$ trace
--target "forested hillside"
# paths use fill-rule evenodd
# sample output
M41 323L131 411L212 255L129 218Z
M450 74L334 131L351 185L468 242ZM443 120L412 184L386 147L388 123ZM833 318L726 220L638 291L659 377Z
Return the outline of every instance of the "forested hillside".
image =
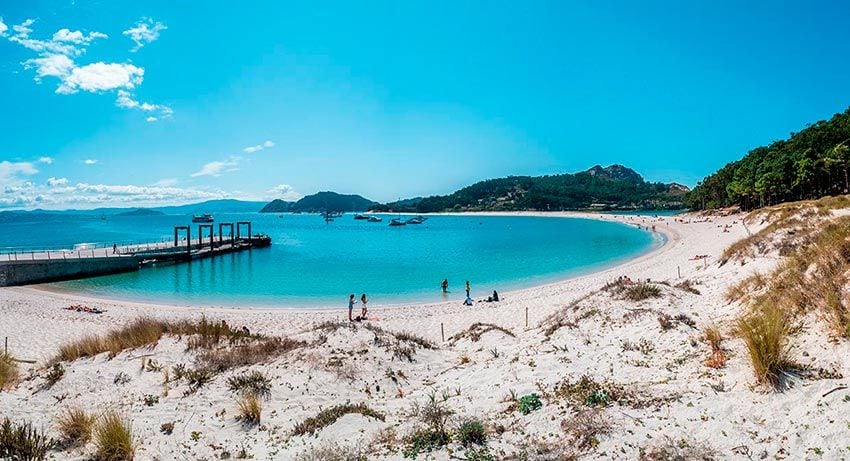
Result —
M766 146L755 148L741 159L728 164L699 183L687 196L686 200L690 208L695 210L734 206L750 209L783 202L847 193L850 188L848 173L850 166L850 109L842 113L837 114L828 120L823 120L809 126L785 140L776 141Z

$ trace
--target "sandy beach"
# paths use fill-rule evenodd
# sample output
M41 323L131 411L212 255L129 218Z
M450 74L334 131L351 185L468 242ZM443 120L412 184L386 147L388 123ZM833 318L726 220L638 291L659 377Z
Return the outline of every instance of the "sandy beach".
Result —
M435 349L416 349L411 360L404 360L382 348L377 335L359 324L320 331L314 328L323 322L345 320L346 310L238 309L157 305L90 298L26 287L0 289L0 336L8 337L10 354L37 363L24 369L25 381L0 395L2 412L54 432L56 416L71 403L93 412L115 407L131 419L138 446L136 459L225 459L242 451L257 459L327 459L304 457L313 450L329 447L365 449L369 459L404 459L397 447L415 424L409 409L414 402L426 402L430 393L440 394L458 418L472 415L486 422L492 459L508 459L532 445L568 444L569 420L585 410L564 391L584 377L606 384L624 398L597 411L607 424L590 445L576 452L581 459L638 459L655 446L712 451L715 459L843 459L850 456L848 391L825 393L846 383L840 376L850 373L850 346L830 343L823 326L812 316L793 351L798 360L835 373L830 379L801 380L781 394L757 388L742 343L728 333L742 306L724 300L727 288L751 274L770 270L779 261L776 255L760 256L744 264L717 264L722 250L760 228L741 224L742 215L657 217L580 215L648 227L664 235L666 243L640 257L599 272L538 287L501 293L503 301L463 306L459 302L375 307L376 325L389 332L409 332L435 343ZM187 385L176 381L164 396L162 373L146 371L139 361L153 360L165 369L197 360L178 338L167 336L152 348L81 359L65 365L65 376L50 388L44 386L45 365L65 343L94 334L104 334L143 316L167 320L207 318L249 328L253 333L299 339L311 344L252 367L271 376L271 399L263 403L263 422L250 428L236 420L234 397L225 380L245 369L227 371L194 393L183 395ZM321 410L348 402L362 402L386 416L384 420L349 413L312 435L293 435L293 426ZM622 276L654 282L661 296L639 301L626 300L602 289ZM710 351L701 338L701 328L716 324L725 334L729 362L723 369L704 366ZM542 408L527 415L513 410L510 396L534 394L541 396ZM419 459L462 459L463 448L453 445ZM476 322L498 325L510 334L493 329L477 338L464 333ZM86 459L91 447L83 446L56 454L57 459ZM62 310L75 302L107 310L99 315ZM668 329L658 327L661 314L676 319ZM552 333L552 315L566 320ZM174 433L162 433L161 424L174 422ZM115 383L118 372L129 376L128 384ZM158 395L157 404L147 405L145 395ZM576 216L572 213L544 213L548 216ZM692 290L676 286L687 280Z

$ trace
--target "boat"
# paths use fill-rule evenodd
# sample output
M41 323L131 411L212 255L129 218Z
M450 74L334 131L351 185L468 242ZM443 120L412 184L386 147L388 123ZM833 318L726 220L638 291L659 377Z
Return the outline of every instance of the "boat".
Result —
M212 215L207 213L208 214L197 215L193 215L192 222L195 223L210 223L214 222L214 219Z
M373 216L369 216L368 218L368 222L381 222L382 220L382 218L381 217Z
M361 214L356 214L353 219L358 220L368 220L369 218L368 216Z
M405 226L406 224L407 223L403 221L402 222L400 218L394 218L390 221L389 226Z
M409 219L405 222L408 224L421 224L428 218L425 218L421 216L417 216Z

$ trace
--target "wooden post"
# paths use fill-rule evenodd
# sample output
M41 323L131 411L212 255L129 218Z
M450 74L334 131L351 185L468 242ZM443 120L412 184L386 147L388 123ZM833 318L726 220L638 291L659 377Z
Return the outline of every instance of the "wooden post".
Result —
M680 266L677 266L677 270L678 278L681 278L681 275Z
M4 344L4 356L7 356L8 354L8 337L5 337Z
M442 321L441 323L441 336L442 342L445 342L444 325Z
M525 312L525 328L528 329L529 322L528 319L528 307L526 307Z

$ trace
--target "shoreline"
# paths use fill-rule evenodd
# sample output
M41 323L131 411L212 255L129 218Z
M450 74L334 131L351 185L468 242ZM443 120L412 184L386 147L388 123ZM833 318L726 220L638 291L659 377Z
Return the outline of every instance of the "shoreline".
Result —
M316 305L252 305L237 301L232 304L220 305L204 302L197 302L193 304L184 304L177 301L148 301L94 295L64 288L49 283L12 287L8 288L62 298L85 304L96 304L100 303L121 304L143 308L188 309L201 309L223 312L231 311L242 312L315 313L346 312L338 304ZM500 292L502 297L521 295L526 291L547 288L608 272L643 260L656 254L679 239L678 234L667 226L658 226L656 230L640 229L652 235L653 240L648 249L633 256L615 260L589 269L589 271L567 276L555 275L548 281L510 289ZM630 226L635 226L634 218L655 219L659 222L665 223L674 216L661 215L656 218L640 215L623 215L570 211L548 212L517 211L513 212L448 212L422 214L426 216L479 216L502 217L530 217L586 219L609 222ZM371 309L394 309L415 308L419 306L431 306L454 305L458 300L392 302L384 304L373 304Z

